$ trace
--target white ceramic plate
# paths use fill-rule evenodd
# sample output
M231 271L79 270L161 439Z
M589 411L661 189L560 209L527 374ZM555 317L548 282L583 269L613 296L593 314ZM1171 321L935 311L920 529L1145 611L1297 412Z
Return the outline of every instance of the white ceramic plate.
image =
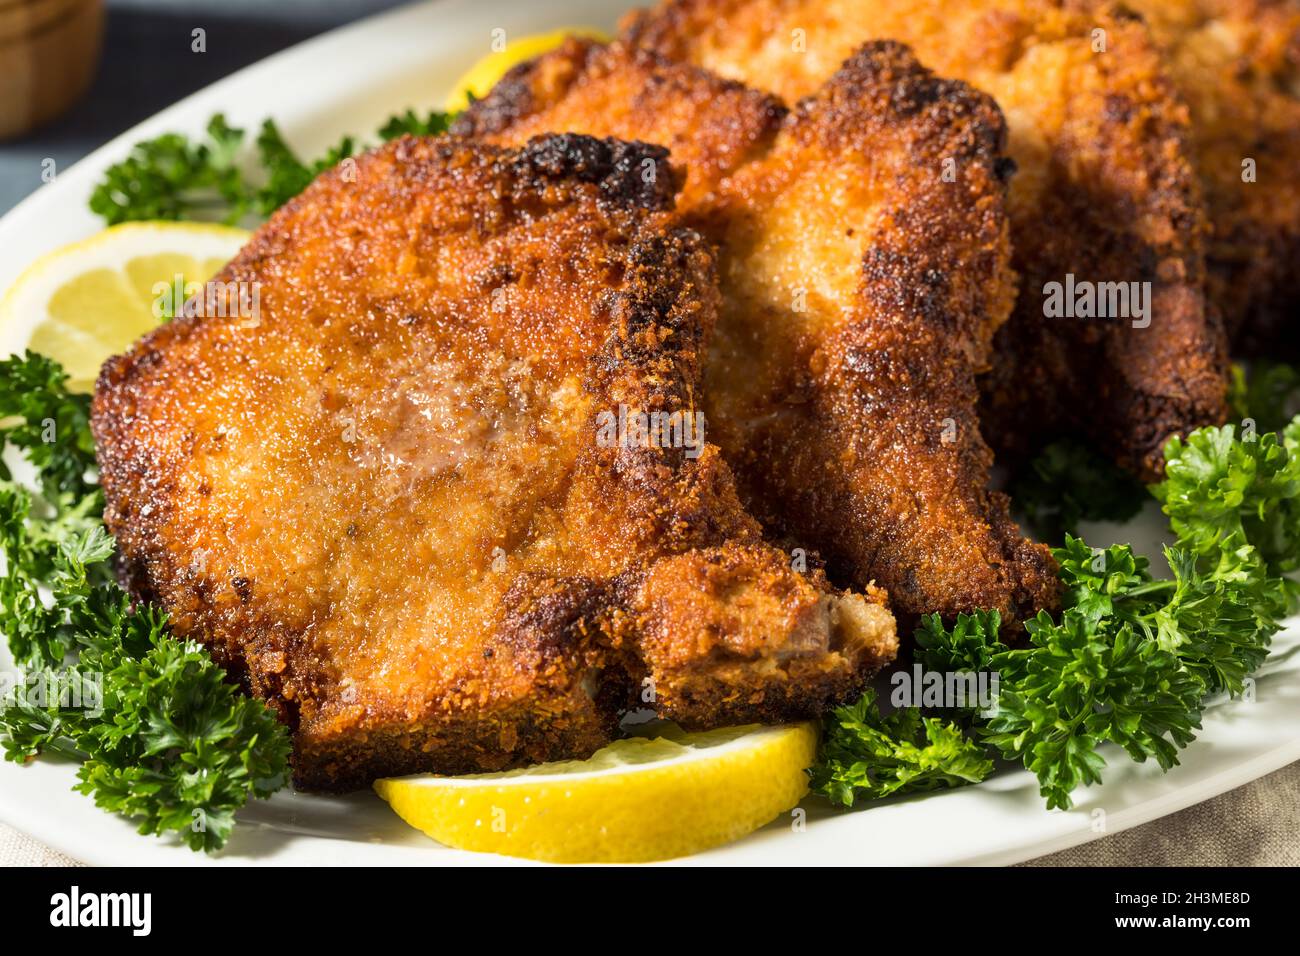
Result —
M1202 733L1173 772L1162 775L1155 766L1133 764L1118 749L1106 751L1113 762L1103 787L1078 792L1078 806L1070 812L1045 811L1033 777L1022 771L1006 772L977 787L886 802L855 813L837 813L810 799L806 826L799 832L782 820L737 843L689 859L709 864L1002 864L1025 860L1151 820L1214 796L1300 759L1300 627L1293 619L1257 684L1255 700L1226 703L1207 712ZM516 36L566 25L589 24L611 28L628 0L573 0L544 4L487 0L447 0L405 8L323 36L235 74L135 127L59 176L0 220L0 289L7 286L27 264L48 250L94 233L102 224L86 209L87 196L104 169L140 140L171 130L199 133L212 113L223 110L232 124L253 129L266 116L274 117L291 143L311 155L347 132L369 133L393 111L439 106L455 77L487 50L494 27ZM518 862L443 848L405 825L372 793L332 799L286 793L245 809L228 848L211 858L167 841L138 836L129 822L96 809L89 799L71 791L74 767L41 759L28 766L0 763L0 819L77 858L93 864L349 864L466 865ZM1087 528L1089 541L1130 540L1154 555L1161 522L1153 507L1142 520L1127 528ZM0 329L0 355L24 347L31 329Z

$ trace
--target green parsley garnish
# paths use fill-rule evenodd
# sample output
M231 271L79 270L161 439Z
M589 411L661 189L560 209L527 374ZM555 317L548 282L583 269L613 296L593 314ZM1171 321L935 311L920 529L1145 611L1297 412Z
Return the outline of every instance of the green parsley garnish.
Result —
M394 115L379 129L378 134L382 140L386 142L404 135L423 136L440 135L448 131L457 114L437 111L431 111L422 118L414 110L408 109L403 113Z
M237 223L252 213L265 217L302 191L316 176L356 153L358 143L349 135L314 161L304 161L288 146L274 121L264 120L256 138L256 168L250 172L241 158L246 131L230 126L221 113L210 119L204 140L197 141L173 132L135 145L127 159L110 167L91 195L90 208L110 225L133 220L206 219ZM388 119L377 133L383 142L402 135L436 135L446 131L453 115L434 111L422 117L409 109Z
M1252 359L1249 374L1241 363L1234 363L1232 370L1232 384L1230 399L1234 415L1238 420L1254 422L1254 430L1260 433L1281 431L1295 414L1300 413L1300 370L1286 363Z
M852 807L857 800L874 800L897 793L923 791L980 782L994 769L982 745L966 736L959 727L937 718L923 717L917 708L903 708L883 717L875 702L875 692L868 689L856 703L834 709L825 722L825 731L817 764L810 770L812 790L845 807Z
M1281 435L1269 433L1238 437L1235 426L1199 429L1185 440L1173 438L1166 449L1166 480L1152 488L1181 543L1199 557L1213 560L1236 534L1258 549L1270 575L1290 571L1300 564L1300 432L1300 416L1285 427Z
M1010 481L1008 490L1017 509L1040 538L1050 542L1061 542L1067 534L1078 535L1080 521L1125 522L1137 515L1149 497L1144 487L1129 474L1086 445L1069 439L1052 442L1020 468Z
M109 168L88 201L91 209L110 225L133 220L221 219L234 224L249 210L249 188L236 161L244 131L230 127L220 113L209 121L206 141L192 142L183 134L169 133L135 145L127 158Z

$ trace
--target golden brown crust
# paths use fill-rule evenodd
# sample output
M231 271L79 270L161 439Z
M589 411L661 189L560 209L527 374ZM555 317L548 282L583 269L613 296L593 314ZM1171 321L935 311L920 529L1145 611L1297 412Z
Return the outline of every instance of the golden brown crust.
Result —
M277 214L209 286L234 296L242 282L261 297L255 323L189 314L159 329L104 366L92 406L109 527L117 537L131 591L166 608L179 635L199 639L255 693L275 704L294 730L296 781L309 789L349 790L382 775L491 769L588 754L608 740L622 708L651 681L661 714L692 724L809 717L857 690L895 651L893 621L878 603L830 589L819 569L797 574L739 505L730 474L715 447L603 442L602 411L694 412L702 348L718 307L712 256L704 242L665 211L678 178L661 148L570 135L537 138L517 152L451 138L398 141L326 174ZM700 699L683 692L699 673L723 674L725 687ZM710 562L729 568L727 578L670 573ZM663 620L679 621L673 654L662 648ZM662 170L658 178L641 176L644 160Z
M1211 297L1221 309L1234 344L1248 354L1271 356L1300 352L1292 329L1300 302L1294 280L1295 266L1300 263L1300 194L1293 171L1300 167L1300 4L1292 0L1131 0L1131 6L1144 16L1163 51L1172 76L1191 111L1193 146L1213 229L1206 249Z
M717 93L748 103L755 96L698 69L632 51L620 44L576 59L573 46L525 65L469 112L467 125L501 142L519 142L537 128L569 129L700 148L691 135L696 125L730 137L724 155L749 157L746 163L704 168L689 216L719 244L724 309L706 370L704 398L714 434L741 482L742 496L771 531L795 546L820 551L835 572L859 586L880 583L903 618L995 607L1013 622L1056 600L1054 565L1046 549L1025 540L1008 516L1006 499L986 490L991 456L976 423L975 371L988 366L990 342L1015 298L1005 211L1003 120L994 105L967 85L933 77L897 44L877 43L860 50L817 96L801 104L774 139L765 123L726 123L737 111ZM625 109L629 88L662 90L691 104L715 104L713 112L672 108L668 101L646 110ZM575 59L600 66L585 72L570 68Z
M1219 316L1205 305L1203 259L1204 213L1190 159L1187 117L1145 26L1120 6L1086 0L972 0L956 6L937 0L669 0L658 8L628 17L625 39L668 57L700 65L791 99L813 92L863 40L884 36L910 45L924 65L992 94L1009 118L1011 155L1020 169L1010 188L1015 265L1024 280L1013 318L999 334L992 373L987 380L986 434L996 446L1010 452L1029 450L1047 434L1080 432L1146 479L1157 477L1166 437L1226 418L1227 349ZM1152 282L1154 305L1150 328L1133 329L1131 321L1044 317L1044 287L1071 274L1090 283Z

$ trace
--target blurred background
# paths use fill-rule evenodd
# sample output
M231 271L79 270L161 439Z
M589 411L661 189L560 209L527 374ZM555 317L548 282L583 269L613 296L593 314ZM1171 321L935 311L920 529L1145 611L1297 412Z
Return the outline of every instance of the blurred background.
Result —
M0 141L0 215L41 185L41 161L51 157L60 171L115 136L185 96L242 67L327 30L404 3L410 0L0 0L0 83L0 107L19 109L20 82L59 94L61 85L77 96L78 71L86 65L89 84L65 112L27 132ZM102 52L97 68L83 59L94 54L79 50L95 36L98 14L88 8L103 5ZM192 30L205 30L206 52L192 52ZM37 43L58 47L63 56L37 55ZM42 77L36 69L53 71Z

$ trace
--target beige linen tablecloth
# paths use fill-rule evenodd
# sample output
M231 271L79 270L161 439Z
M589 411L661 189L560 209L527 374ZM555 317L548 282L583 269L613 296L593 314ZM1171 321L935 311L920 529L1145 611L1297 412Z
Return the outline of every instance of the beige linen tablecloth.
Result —
M1098 866L1249 865L1300 866L1300 762L1251 783L1168 817L1065 851L1030 861L1028 866ZM64 866L81 864L0 823L0 866Z

